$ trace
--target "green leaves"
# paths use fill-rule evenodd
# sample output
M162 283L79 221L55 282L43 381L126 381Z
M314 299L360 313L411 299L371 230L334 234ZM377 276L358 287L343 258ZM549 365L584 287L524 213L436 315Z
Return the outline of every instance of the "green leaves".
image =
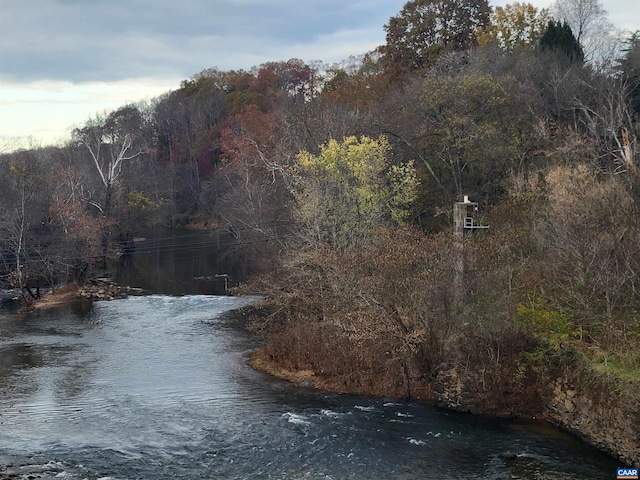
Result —
M529 304L518 304L515 321L520 324L529 328L536 334L542 337L548 338L552 338L558 341L579 335L579 331L574 324L570 315L561 312L545 304L540 299L535 299Z
M484 196L493 189L497 191L500 177L519 155L520 129L514 96L507 81L499 81L488 75L469 74L452 77L429 76L425 79L422 92L416 103L424 130L417 148L422 151L429 152L433 169L445 182L448 176L452 186L454 198L462 199L464 194L470 194L477 198Z
M385 27L387 34L384 50L387 62L393 69L401 71L421 70L432 65L439 55L448 51L464 50L477 44L476 31L488 23L490 9L486 0L413 0L406 3L398 16L392 17Z

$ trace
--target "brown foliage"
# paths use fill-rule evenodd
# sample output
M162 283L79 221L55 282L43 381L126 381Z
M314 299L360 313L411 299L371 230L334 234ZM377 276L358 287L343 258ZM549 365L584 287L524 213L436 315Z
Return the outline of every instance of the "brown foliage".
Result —
M532 237L543 254L539 272L541 289L538 291L561 311L571 314L575 323L606 343L629 333L629 328L636 324L635 315L639 307L637 292L639 286L637 280L640 269L640 238L638 234L637 209L623 179L617 176L600 175L584 166L573 167L557 167L548 172L545 179L547 192L544 211L540 211Z
M509 251L497 249L493 242L481 248L469 240L457 245L451 233L427 236L409 229L381 230L370 247L343 252L324 247L298 254L277 277L263 277L259 290L267 290L270 314L253 325L268 338L264 352L271 361L292 370L310 370L340 390L363 391L411 396L428 390L432 380L457 361L482 370L482 375L473 377L473 385L482 384L485 392L502 391L516 369L524 337L519 330L508 326L509 296L505 295L510 279L495 272L495 266L508 259ZM457 281L460 254L476 259L477 268L465 272L463 282Z
M278 255L290 224L290 211L282 206L287 204L288 196L284 172L290 156L282 129L282 124L275 113L262 113L256 106L249 106L241 113L228 120L222 133L223 162L218 172L216 211L232 232L246 252L255 253L254 260L258 268L277 263Z

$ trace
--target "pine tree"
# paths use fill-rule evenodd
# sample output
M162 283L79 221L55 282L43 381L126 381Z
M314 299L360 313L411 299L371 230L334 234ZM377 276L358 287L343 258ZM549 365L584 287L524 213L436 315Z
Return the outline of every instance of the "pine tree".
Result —
M576 64L582 64L584 61L584 54L583 50L568 24L565 22L562 23L551 20L548 24L546 30L540 40L540 49L543 51L552 51L564 56L571 65Z

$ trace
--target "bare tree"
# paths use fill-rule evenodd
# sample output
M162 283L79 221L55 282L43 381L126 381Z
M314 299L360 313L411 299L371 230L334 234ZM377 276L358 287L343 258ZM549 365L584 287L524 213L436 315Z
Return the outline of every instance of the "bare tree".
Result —
M94 200L94 204L107 218L110 214L111 202L116 182L122 171L123 163L139 156L146 150L138 140L137 135L140 125L140 113L136 107L129 106L112 113L104 119L97 118L88 122L87 126L74 130L73 138L87 149L101 181L105 189L105 195L102 205Z
M74 130L73 139L79 144L86 148L104 189L104 199L86 198L90 203L100 211L103 217L107 220L111 217L113 197L115 192L118 180L123 170L124 163L140 156L145 152L145 148L141 133L143 121L142 115L138 108L130 105L111 113L105 118L97 118L87 123L85 127ZM108 244L110 234L108 222L105 222L102 235L103 260L106 262Z
M33 296L28 288L27 283L29 274L38 275L38 268L42 263L33 259L33 254L40 240L35 231L40 224L43 207L47 200L47 193L46 186L43 181L44 173L40 168L43 164L30 152L21 151L14 154L2 165L2 195L0 195L0 240L5 246L3 258L3 268L8 275L8 283L19 290L24 304L28 307L32 302Z
M613 78L602 76L595 76L590 79L581 79L580 84L580 95L576 94L573 101L574 107L591 135L599 139L598 145L602 159L612 159L614 166L614 173L630 173L632 181L637 182L640 178L640 173L638 163L638 131L634 119L634 113L632 107L632 93L633 87L626 78Z
M553 6L552 11L559 21L567 23L583 49L586 62L598 63L611 58L611 54L616 44L613 25L609 21L607 12L599 0L557 0Z

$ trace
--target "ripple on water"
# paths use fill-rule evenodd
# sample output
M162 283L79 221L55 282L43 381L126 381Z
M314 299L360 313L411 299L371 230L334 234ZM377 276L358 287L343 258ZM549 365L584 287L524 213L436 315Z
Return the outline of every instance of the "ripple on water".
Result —
M336 395L320 395L293 387L252 370L246 365L247 353L256 341L236 329L238 322L228 316L227 310L248 304L252 299L190 296L168 297L156 295L96 304L90 310L79 313L61 310L16 323L16 334L0 338L0 366L9 384L0 396L0 453L22 455L24 467L36 469L55 461L48 468L60 478L115 479L193 478L304 479L382 478L407 480L429 478L501 479L506 478L608 478L616 463L569 437L511 427L509 422L452 414L409 403ZM499 455L509 449L518 456L509 462Z

